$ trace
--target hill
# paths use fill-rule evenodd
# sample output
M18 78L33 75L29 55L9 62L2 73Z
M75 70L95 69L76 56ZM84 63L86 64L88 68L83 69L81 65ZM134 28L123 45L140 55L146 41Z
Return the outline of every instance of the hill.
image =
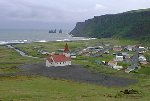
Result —
M117 14L110 14L99 16L94 16L94 18L86 20L84 21L86 22L77 22L75 28L69 33L75 36L84 37L88 37L105 38L111 37L118 38L136 39L145 40L149 41L148 40L150 37L150 8L148 9L143 9L130 11Z

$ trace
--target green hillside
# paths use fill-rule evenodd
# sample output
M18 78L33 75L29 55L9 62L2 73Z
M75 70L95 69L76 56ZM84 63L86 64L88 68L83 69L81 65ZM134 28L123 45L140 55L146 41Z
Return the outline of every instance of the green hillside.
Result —
M99 16L95 16L94 18L86 20L85 22L79 22L75 25L77 26L69 33L75 36L91 37L104 38L109 37L120 38L137 39L148 40L150 37L150 9L141 9L139 10L135 10L122 13L116 14L111 14Z

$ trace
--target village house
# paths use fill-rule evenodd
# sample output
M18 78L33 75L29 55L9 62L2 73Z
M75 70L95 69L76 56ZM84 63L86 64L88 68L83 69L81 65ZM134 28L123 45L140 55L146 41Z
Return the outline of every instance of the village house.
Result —
M115 61L123 61L124 60L124 56L120 53L119 52L116 56Z
M70 54L71 58L75 59L76 58L76 54L74 53L72 53Z
M107 50L103 52L105 53L103 54L109 54L110 53L109 50Z
M128 45L128 46L124 48L128 51L133 51L133 50L135 46Z
M122 51L122 47L120 46L114 46L113 49L113 51L118 52Z
M141 62L145 62L146 60L146 58L142 55L140 56L139 57L139 61Z
M109 61L108 64L109 67L110 65L113 69L114 66L117 66L117 62L115 61Z
M39 52L43 55L48 55L50 53L48 51L44 50L38 50L38 52Z
M110 66L114 69L115 69L119 70L123 68L123 66L119 66L117 65L117 61L109 61L108 64L108 66Z
M146 49L144 47L140 46L139 47L139 54L142 54L146 52Z
M117 66L117 65L112 68L119 70L123 69L123 66Z
M122 55L125 60L129 60L130 58L130 54L129 54L126 52L122 52Z
M107 47L109 47L111 45L109 44L103 44Z
M145 65L149 63L146 61L142 61L144 62L141 62L139 63Z
M126 74L127 73L131 73L130 72L135 70L135 68L131 66L129 66L129 67L125 69Z
M53 66L57 67L58 66L62 66L71 65L71 62L70 51L68 47L67 42L65 46L64 52L60 54L57 54L53 53L55 54L50 54L47 59L46 62L46 66L49 67Z

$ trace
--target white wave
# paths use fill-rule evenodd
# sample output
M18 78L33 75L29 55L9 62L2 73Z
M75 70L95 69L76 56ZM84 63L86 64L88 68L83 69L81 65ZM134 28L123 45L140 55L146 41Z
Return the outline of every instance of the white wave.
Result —
M4 45L9 43L8 42L2 41L0 41L0 45Z
M13 40L9 41L0 41L0 45L12 44L15 43L26 43L24 41L20 40Z
M56 41L60 42L64 40L56 40Z
M37 42L48 42L45 40L40 40L38 41L34 41Z

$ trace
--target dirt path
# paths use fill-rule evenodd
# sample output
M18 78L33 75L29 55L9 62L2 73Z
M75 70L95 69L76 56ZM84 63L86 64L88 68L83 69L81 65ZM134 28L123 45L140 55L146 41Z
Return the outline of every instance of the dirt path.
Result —
M62 67L46 67L44 63L40 63L38 64L28 64L20 66L19 68L23 70L23 71L17 74L33 75L37 75L44 76L52 78L57 78L71 80L80 82L84 82L96 84L100 85L109 86L127 86L127 85L136 83L138 81L125 78L113 77L111 77L111 76L99 73L96 73L89 70L79 65L75 65Z

